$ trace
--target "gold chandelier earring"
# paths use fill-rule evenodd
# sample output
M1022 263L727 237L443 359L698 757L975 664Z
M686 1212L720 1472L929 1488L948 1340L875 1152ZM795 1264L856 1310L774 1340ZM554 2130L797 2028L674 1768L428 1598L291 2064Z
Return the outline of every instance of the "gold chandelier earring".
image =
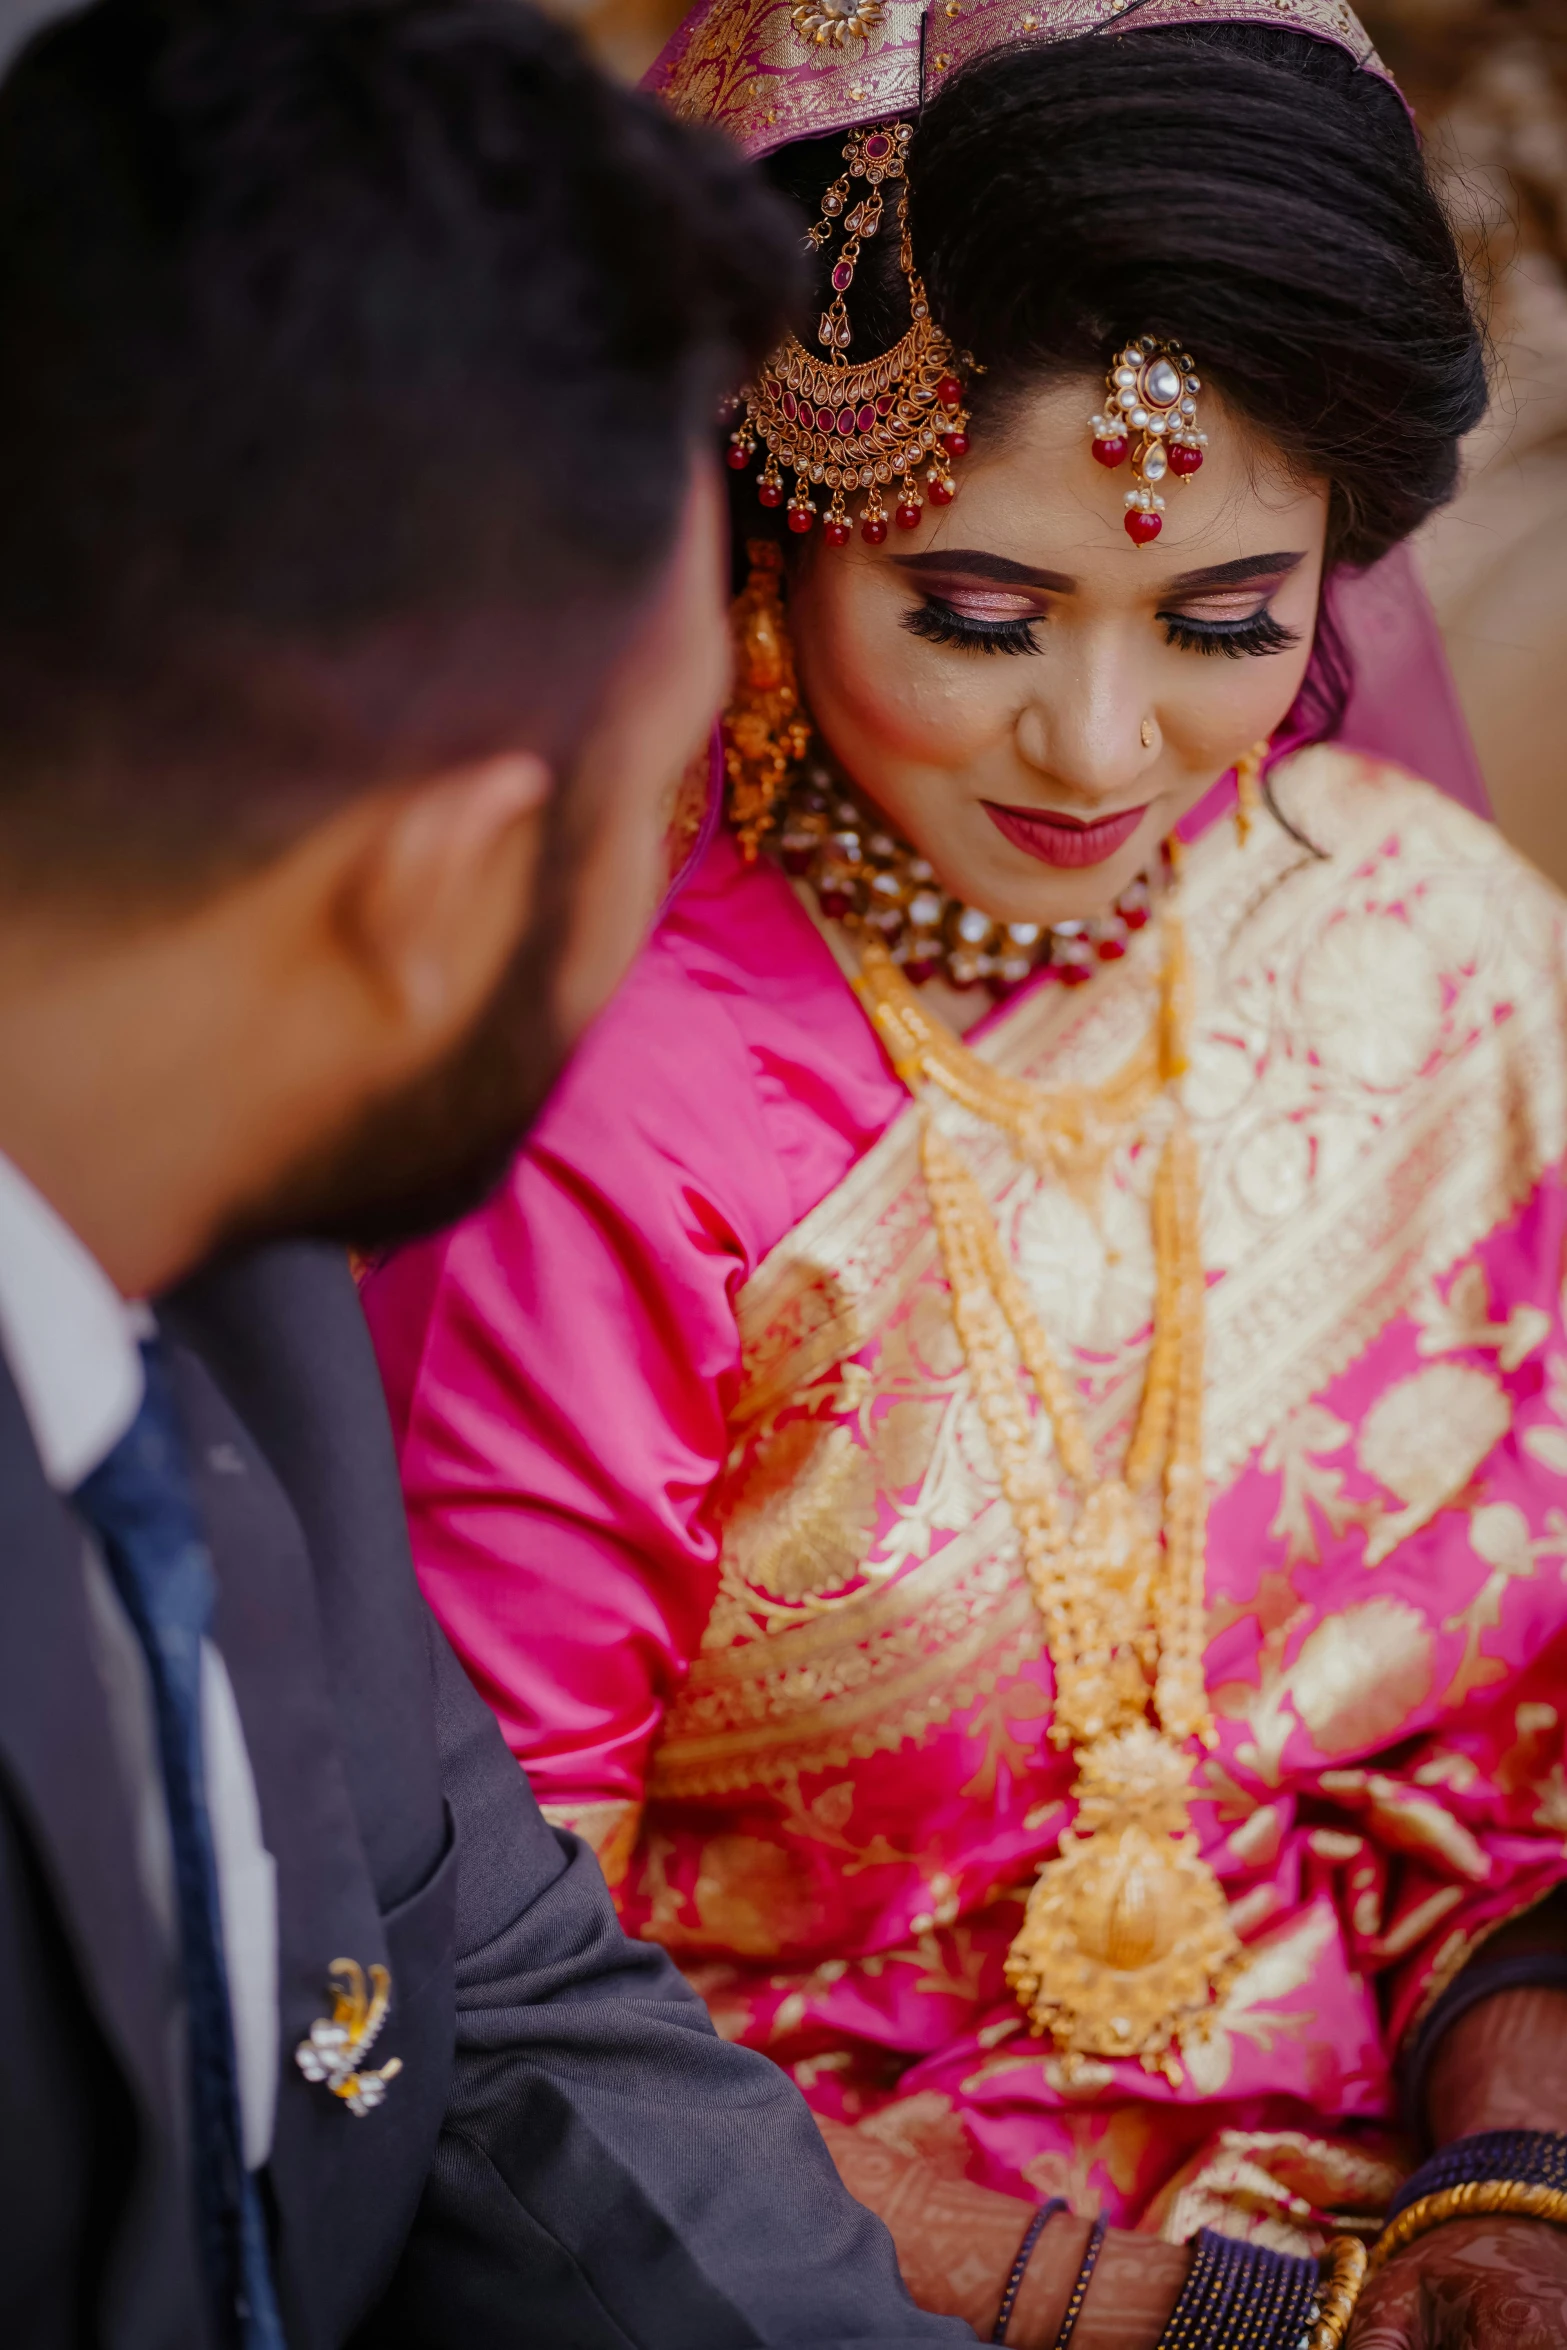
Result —
M811 736L797 688L794 655L784 610L782 551L770 540L748 542L749 577L730 610L736 657L734 694L722 726L729 815L744 860L751 864L776 824L778 803L791 770L804 758Z
M1270 746L1269 740L1265 738L1252 746L1236 763L1236 800L1234 818L1237 843L1244 848L1262 804L1262 771Z

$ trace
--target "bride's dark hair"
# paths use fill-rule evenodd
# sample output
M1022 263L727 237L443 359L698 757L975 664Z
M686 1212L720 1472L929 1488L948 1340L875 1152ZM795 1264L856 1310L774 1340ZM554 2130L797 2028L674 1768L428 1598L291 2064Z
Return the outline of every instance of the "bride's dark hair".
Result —
M977 429L1004 427L1008 401L1041 377L1101 374L1116 342L1144 331L1178 338L1195 353L1201 372L1300 469L1331 484L1328 560L1363 566L1384 553L1453 492L1460 440L1486 406L1485 354L1454 241L1397 94L1335 45L1287 31L1220 26L1116 33L996 52L955 75L919 118L909 166L915 250L939 321L987 370L971 387ZM890 236L856 285L856 350L885 347L907 324ZM840 167L841 138L785 149L772 174L810 211Z

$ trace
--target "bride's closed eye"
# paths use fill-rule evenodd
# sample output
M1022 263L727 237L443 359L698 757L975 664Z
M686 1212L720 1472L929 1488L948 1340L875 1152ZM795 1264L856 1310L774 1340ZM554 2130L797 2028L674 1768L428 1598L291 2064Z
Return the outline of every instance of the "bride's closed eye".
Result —
M1299 644L1299 633L1277 620L1268 605L1284 581L1276 577L1190 592L1155 615L1164 628L1167 642L1179 649L1238 658L1249 655L1264 656L1283 652Z
M1040 649L1033 632L1038 611L996 617L964 610L940 597L928 597L904 615L902 625L911 633L930 643L984 653L1033 654Z

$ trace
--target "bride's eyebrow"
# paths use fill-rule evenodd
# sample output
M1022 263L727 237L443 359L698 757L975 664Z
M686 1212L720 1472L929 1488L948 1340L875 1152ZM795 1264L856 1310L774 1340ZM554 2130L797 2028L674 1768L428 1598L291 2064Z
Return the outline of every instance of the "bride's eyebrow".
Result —
M901 570L917 576L953 577L956 573L1002 585L1046 590L1070 595L1078 584L1071 575L1036 569L981 550L943 549L894 559Z
M1162 592L1168 597L1248 583L1254 579L1287 575L1304 559L1303 551L1282 551L1238 558L1229 562L1193 570L1171 580Z

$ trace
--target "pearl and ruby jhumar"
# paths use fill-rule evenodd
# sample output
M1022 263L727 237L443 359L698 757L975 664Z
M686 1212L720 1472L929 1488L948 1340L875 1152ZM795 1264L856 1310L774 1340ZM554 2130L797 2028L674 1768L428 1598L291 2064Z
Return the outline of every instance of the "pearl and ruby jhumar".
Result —
M1131 452L1134 486L1125 493L1125 529L1136 545L1151 543L1160 534L1165 503L1157 487L1169 474L1184 480L1197 472L1203 464L1207 437L1196 428L1197 398L1202 388L1191 356L1177 345L1145 334L1120 351L1107 374L1107 409L1091 418L1092 456L1108 469L1120 466ZM1139 443L1132 453L1132 435Z
M914 264L907 223L906 155L913 131L903 122L852 132L843 150L846 169L822 197L822 216L808 233L810 247L819 251L841 227L845 241L830 274L832 300L819 321L818 337L828 356L814 356L791 334L743 395L744 412L729 441L728 464L744 472L761 446L766 455L757 477L759 502L769 509L784 507L789 530L802 535L812 530L820 509L814 491L824 490L828 500L822 535L831 546L843 546L853 533L847 500L865 493L859 516L861 536L872 545L886 540L890 523L882 490L900 484L892 519L903 530L918 527L925 503L917 477L922 469L930 502L943 507L956 495L951 466L968 451L967 416L954 346L931 319L928 297ZM846 301L865 243L882 232L888 184L896 185L899 260L910 303L910 326L892 349L855 364L846 357L854 335ZM795 474L793 491L785 490L784 468Z
M774 839L784 871L809 883L821 911L851 931L879 941L914 987L939 975L961 990L984 986L1001 998L1047 967L1068 987L1083 984L1098 964L1124 957L1129 937L1148 923L1152 909L1148 880L1133 881L1104 918L1057 923L1004 922L943 892L929 862L889 832L877 814L848 790L823 763L812 759L797 770L781 804Z

